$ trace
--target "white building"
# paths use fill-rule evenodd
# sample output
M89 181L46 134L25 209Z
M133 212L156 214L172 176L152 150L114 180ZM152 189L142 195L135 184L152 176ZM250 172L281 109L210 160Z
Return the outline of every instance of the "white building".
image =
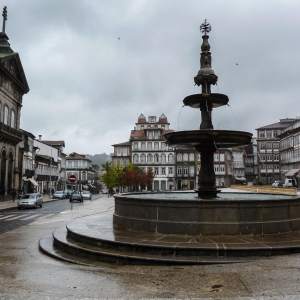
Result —
M131 160L133 164L138 165L145 173L151 167L155 175L155 178L153 183L152 190L167 190L170 184L174 184L175 173L174 166L174 150L168 148L163 137L163 135L169 132L174 132L169 127L170 123L168 122L167 117L163 114L158 118L155 116L148 116L148 121L142 113L138 118L138 122L136 123L135 129L131 131L130 139L131 145Z

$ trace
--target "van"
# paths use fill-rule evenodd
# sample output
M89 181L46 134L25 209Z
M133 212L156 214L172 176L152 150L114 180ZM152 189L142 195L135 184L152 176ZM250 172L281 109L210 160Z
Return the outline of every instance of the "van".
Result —
M298 187L297 180L295 179L285 179L285 181L284 186L287 187Z

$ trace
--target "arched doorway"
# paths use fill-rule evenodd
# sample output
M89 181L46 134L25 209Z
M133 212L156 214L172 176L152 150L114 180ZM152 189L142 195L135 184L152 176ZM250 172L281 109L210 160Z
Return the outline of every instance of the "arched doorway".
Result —
M8 191L12 189L14 187L13 184L13 155L11 152L9 153L8 164L7 185Z
M7 162L6 151L4 150L2 150L1 157L1 170L0 174L1 173L0 185L1 191L5 185L6 171L6 160Z

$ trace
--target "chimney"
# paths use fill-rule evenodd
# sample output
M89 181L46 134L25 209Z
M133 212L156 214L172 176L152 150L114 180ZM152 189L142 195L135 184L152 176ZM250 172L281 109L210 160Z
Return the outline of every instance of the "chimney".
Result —
M39 141L43 140L42 139L42 135L39 135Z

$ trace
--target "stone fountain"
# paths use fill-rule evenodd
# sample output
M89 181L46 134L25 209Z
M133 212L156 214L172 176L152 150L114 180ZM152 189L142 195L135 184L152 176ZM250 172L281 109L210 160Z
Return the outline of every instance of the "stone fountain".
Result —
M189 96L183 100L184 105L201 110L201 122L199 130L174 132L164 135L169 146L183 145L194 146L201 154L201 168L198 179L199 187L196 192L134 193L115 195L115 206L114 213L103 213L76 219L42 238L39 243L41 250L52 256L69 262L89 264L104 262L123 264L200 264L241 262L257 257L300 252L300 198L295 196L251 193L218 193L215 184L215 175L213 165L213 155L217 148L228 148L246 145L251 141L252 133L237 131L214 130L212 123L212 110L227 104L229 100L226 95L211 93L211 85L217 84L217 78L211 66L211 56L207 33L210 31L210 25L205 21L200 28L204 32L200 60L200 70L194 79L195 83L202 88L202 93Z

